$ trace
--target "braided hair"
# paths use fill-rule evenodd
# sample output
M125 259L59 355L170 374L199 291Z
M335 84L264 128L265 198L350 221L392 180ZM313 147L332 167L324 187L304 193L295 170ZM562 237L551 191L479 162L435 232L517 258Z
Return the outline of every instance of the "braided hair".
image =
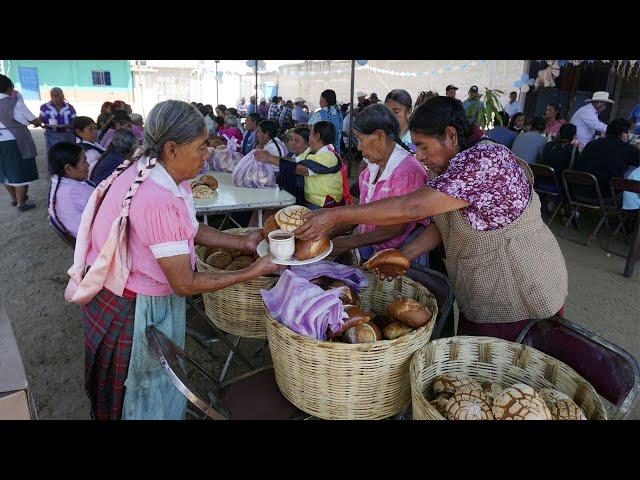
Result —
M65 166L69 165L73 167L77 166L83 151L81 147L76 144L65 142L59 142L51 147L47 153L49 173L53 176L57 176L57 180L51 201L51 205L55 222L66 235L72 236L60 220L57 211L57 193L62 179L65 175Z
M368 135L372 134L377 130L381 130L390 138L408 152L413 154L409 147L401 140L399 133L400 128L399 123L394 113L387 107L383 104L377 103L366 107L355 117L353 129L363 134Z
M337 115L340 122L341 123L343 119L340 108L337 104L337 100L335 91L331 89L327 89L321 93L321 97L324 98L327 103L327 107L328 119L332 124L331 119L334 115L333 111L335 111L335 115Z
M416 108L413 112L410 120L409 127L410 131L429 136L444 137L446 127L451 126L457 131L458 142L461 151L468 148L468 140L473 131L473 127L467 118L461 101L456 99L445 96L435 96L425 101Z

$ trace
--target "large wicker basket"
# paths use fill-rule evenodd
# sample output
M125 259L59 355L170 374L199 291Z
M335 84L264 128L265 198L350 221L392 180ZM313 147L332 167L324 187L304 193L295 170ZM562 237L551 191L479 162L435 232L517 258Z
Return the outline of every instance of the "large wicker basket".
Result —
M266 319L268 338L277 382L283 395L298 408L321 419L382 419L398 413L410 401L410 388L408 374L409 364L413 353L429 341L437 313L437 302L433 295L423 286L405 276L390 282L384 282L367 272L368 285L361 293L363 309L382 314L394 299L402 296L412 298L427 306L433 313L430 323L394 340L386 340L365 344L346 344L320 341L297 334L274 319L267 310Z
M264 309L260 289L268 289L274 282L274 277L263 276L248 281L229 286L215 292L203 294L203 298L206 314L216 326L225 332L245 338L267 339ZM222 272L225 270L220 270L209 265L204 262L205 247L196 247L197 257L196 265L198 271ZM226 233L239 235L249 233L259 228L234 228L223 231Z
M434 340L416 352L411 362L410 371L413 418L417 420L445 420L430 402L435 396L432 387L435 378L443 374L452 373L459 373L467 375L481 382L488 381L499 383L507 386L517 383L525 383L537 390L543 388L554 388L570 396L584 412L586 417L591 420L607 418L603 403L594 388L582 377L564 363L533 348L493 337L459 336Z

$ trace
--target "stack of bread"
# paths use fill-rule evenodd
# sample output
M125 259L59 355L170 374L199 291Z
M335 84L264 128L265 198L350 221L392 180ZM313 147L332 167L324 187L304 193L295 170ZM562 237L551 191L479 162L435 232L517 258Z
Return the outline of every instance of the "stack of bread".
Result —
M214 196L216 192L215 191L218 187L218 183L215 177L209 174L205 174L198 179L191 182L192 195L194 199L206 199L210 198Z
M256 253L252 255L243 255L240 249L233 249L216 248L212 249L208 249L205 254L205 263L217 269L221 270L234 271L248 268L258 257Z
M467 375L453 373L439 376L433 381L433 392L437 397L430 402L438 411L441 415L450 420L586 420L584 413L576 403L567 395L557 390L549 388L544 388L537 391L530 386L523 383L517 383L508 387L494 382L480 382Z
M393 340L413 331L427 324L431 320L432 314L428 308L413 299L405 298L399 298L393 301L388 307L386 313L377 315L369 311L362 309L362 302L355 290L342 281L338 280L332 280L318 279L315 283L326 289L340 288L341 292L340 297L343 303L344 310L348 317L343 326L338 332L326 331L331 342L356 343L369 343L384 340Z
M268 240L268 234L276 230L283 230L288 232L292 232L304 224L303 216L311 211L306 207L297 205L293 205L280 210L275 214L268 217L264 223L263 230L263 237ZM330 243L328 237L321 237L317 240L311 241L295 240L295 250L294 259L301 261L311 259L316 257L327 251L330 247Z

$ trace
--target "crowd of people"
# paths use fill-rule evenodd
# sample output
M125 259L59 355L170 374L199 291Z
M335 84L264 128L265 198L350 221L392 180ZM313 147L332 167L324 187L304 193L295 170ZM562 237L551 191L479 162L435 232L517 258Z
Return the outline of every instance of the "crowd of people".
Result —
M60 89L51 89L51 101L42 106L39 118L31 113L14 93L12 80L0 75L0 156L5 184L19 210L27 210L27 185L37 178L35 146L25 125L45 126L50 177L49 212L53 225L76 239L76 254L65 298L82 305L86 349L85 386L95 419L183 418L186 403L160 368L152 368L141 328L153 324L182 348L185 340L185 296L209 292L280 270L266 255L244 270L229 272L195 272L195 245L236 249L252 254L263 237L261 230L242 236L226 234L197 221L190 184L211 154L210 144L234 145L244 156L253 153L256 161L278 166L278 185L295 195L296 202L313 210L294 234L302 240L330 236L336 260L351 251L357 265L384 249L396 249L410 260L426 265L441 256L461 310L458 334L493 336L513 340L529 319L561 314L568 290L565 260L552 232L542 220L540 199L533 189L534 179L528 163L547 163L556 169L575 168L593 172L604 187L612 176L622 176L632 165L637 167L639 150L625 142L633 123L621 118L602 125L592 119L611 101L598 91L567 123L558 104L548 104L544 116L527 119L515 92L494 119L494 128L484 133L469 108L479 103L478 86L472 86L464 103L456 98L457 86L448 84L443 95L422 91L414 101L407 90L393 88L381 102L376 94L357 93L358 105L338 105L335 91L328 89L320 93L318 110L310 112L303 97L285 101L275 95L270 102L241 99L235 108L169 100L156 104L144 120L123 101L105 102L96 120L76 114ZM357 184L349 187L344 157L357 151L361 157ZM596 131L606 135L594 140Z

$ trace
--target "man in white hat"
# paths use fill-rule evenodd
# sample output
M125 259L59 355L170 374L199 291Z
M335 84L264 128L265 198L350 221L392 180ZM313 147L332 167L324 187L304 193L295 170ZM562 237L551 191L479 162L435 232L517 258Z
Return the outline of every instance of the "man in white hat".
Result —
M358 100L358 102L357 107L361 109L365 108L371 104L371 101L366 98L367 94L363 92L357 92L356 96Z
M600 132L605 133L607 129L607 124L600 121L598 115L606 109L607 103L615 103L609 97L609 93L605 91L595 91L591 99L587 99L588 104L578 109L574 114L570 122L576 126L577 130L576 136L579 146L579 150L582 151L587 143L593 140L596 132Z
M291 117L294 124L306 124L310 116L304 111L305 101L302 97L298 97L294 99L294 106Z

